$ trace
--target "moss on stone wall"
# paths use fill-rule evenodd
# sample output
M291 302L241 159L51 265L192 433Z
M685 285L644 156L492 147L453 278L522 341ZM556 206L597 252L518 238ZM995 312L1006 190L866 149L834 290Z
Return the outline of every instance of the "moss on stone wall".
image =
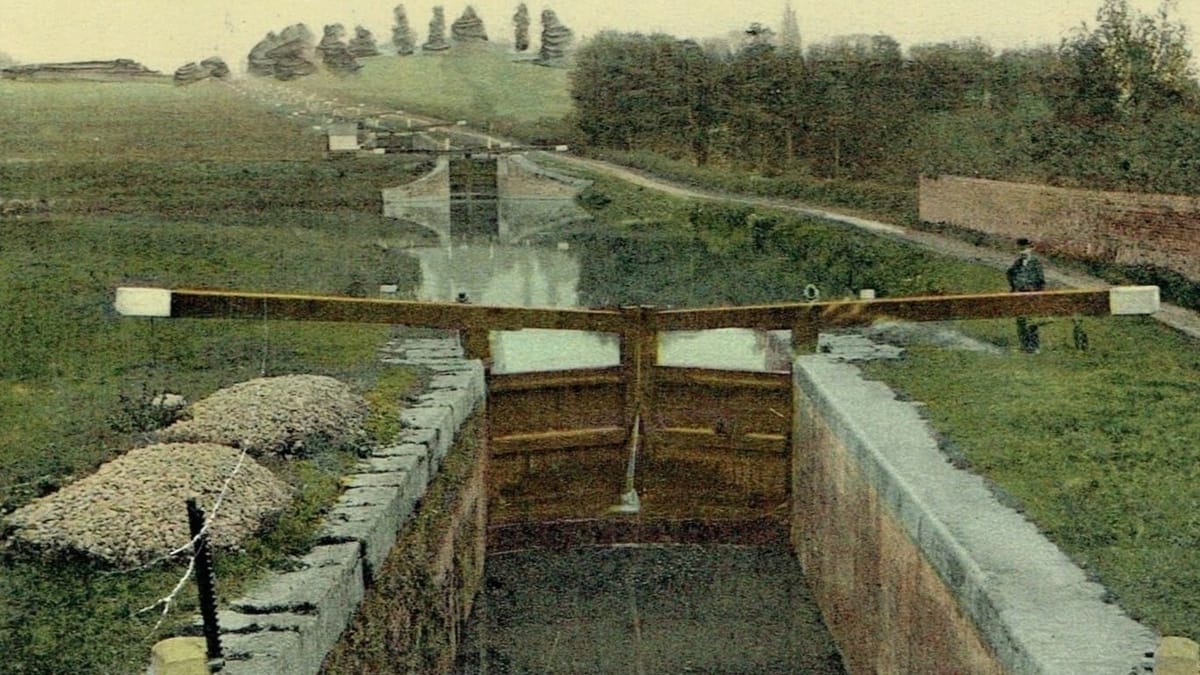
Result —
M486 493L482 481L486 449L478 419L468 423L443 462L413 520L405 529L371 586L354 621L323 664L323 674L420 673L448 673L453 666L460 630L468 614L483 573L482 541ZM453 553L447 560L442 553L449 538Z

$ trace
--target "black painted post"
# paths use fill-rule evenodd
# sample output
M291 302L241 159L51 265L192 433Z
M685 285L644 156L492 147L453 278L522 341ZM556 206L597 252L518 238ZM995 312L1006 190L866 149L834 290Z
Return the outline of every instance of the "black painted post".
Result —
M202 533L205 518L203 511L198 505L196 500L193 496L187 500L187 506L190 535L193 540L193 549L200 608L206 642L206 652L209 672L215 672L223 669L224 663L220 639L212 557L208 542L207 533Z

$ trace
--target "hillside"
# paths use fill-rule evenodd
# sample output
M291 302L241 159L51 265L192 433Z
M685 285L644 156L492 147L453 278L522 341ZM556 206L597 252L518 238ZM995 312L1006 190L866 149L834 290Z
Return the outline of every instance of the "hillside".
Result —
M359 59L362 69L350 76L337 76L323 70L316 75L288 82L282 86L337 99L342 104L360 104L383 109L402 110L449 119L466 118L474 127L502 134L526 135L564 132L562 120L572 109L568 88L569 70L535 65L501 47L478 45L457 48L441 54L416 54L408 57L382 56Z

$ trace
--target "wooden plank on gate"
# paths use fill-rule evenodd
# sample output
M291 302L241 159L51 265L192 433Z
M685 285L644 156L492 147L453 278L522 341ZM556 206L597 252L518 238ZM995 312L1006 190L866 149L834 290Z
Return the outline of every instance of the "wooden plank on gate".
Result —
M619 384L624 381L623 369L619 366L612 367L517 373L494 374L489 377L489 391L495 393L541 389L556 389L572 387L588 387Z
M885 318L925 321L992 318L1018 316L1103 315L1112 314L1114 289L1059 290L1023 293L1004 293L911 297L807 303L795 303L734 307L659 311L654 316L654 329L659 330L702 330L733 327L773 330L792 329L798 324L813 322L827 326L858 325Z
M786 455L788 451L788 436L781 434L754 432L742 434L725 434L711 428L699 427L665 427L647 431L646 439L649 447L654 448L666 447L694 451L698 456L707 450L722 451L734 451L760 454L779 455Z
M600 427L594 428L559 430L511 434L491 438L491 447L493 456L517 455L577 448L617 445L625 443L627 436L626 430L619 427Z
M655 381L660 384L678 384L733 388L761 389L791 391L792 385L791 374L784 372L763 372L668 366L656 366L655 371Z
M344 297L240 292L217 290L170 290L168 317L189 318L272 319L396 324L455 329L516 330L524 328L579 330L595 332L618 332L626 325L623 315L616 310L584 309L531 308ZM148 289L117 289L127 291Z

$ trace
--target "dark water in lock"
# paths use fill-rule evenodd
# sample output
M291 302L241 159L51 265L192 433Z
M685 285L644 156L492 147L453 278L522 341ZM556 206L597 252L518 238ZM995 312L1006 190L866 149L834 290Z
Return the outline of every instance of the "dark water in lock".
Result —
M489 556L485 590L477 599L460 660L460 675L536 673L629 673L643 675L691 673L753 674L794 673L833 675L845 672L808 591L796 560L785 550L711 545L586 548L564 551L533 550Z
M491 555L486 562L485 587L465 632L460 672L464 675L490 673L721 673L725 674L844 673L841 662L806 586L798 562L787 550L710 545L702 546L591 547L565 551L532 550ZM710 256L693 241L661 239L641 243L587 234L550 239L539 244L503 244L487 240L458 240L446 246L412 249L423 274L418 299L450 301L465 293L471 302L490 305L559 307L641 305L690 307L769 302L801 297L799 289L769 282L787 276L771 266L783 263ZM745 370L787 370L790 358L788 332L727 329L715 331L663 333L659 339L659 363ZM617 365L620 357L616 335L548 330L492 332L493 371L499 373Z

